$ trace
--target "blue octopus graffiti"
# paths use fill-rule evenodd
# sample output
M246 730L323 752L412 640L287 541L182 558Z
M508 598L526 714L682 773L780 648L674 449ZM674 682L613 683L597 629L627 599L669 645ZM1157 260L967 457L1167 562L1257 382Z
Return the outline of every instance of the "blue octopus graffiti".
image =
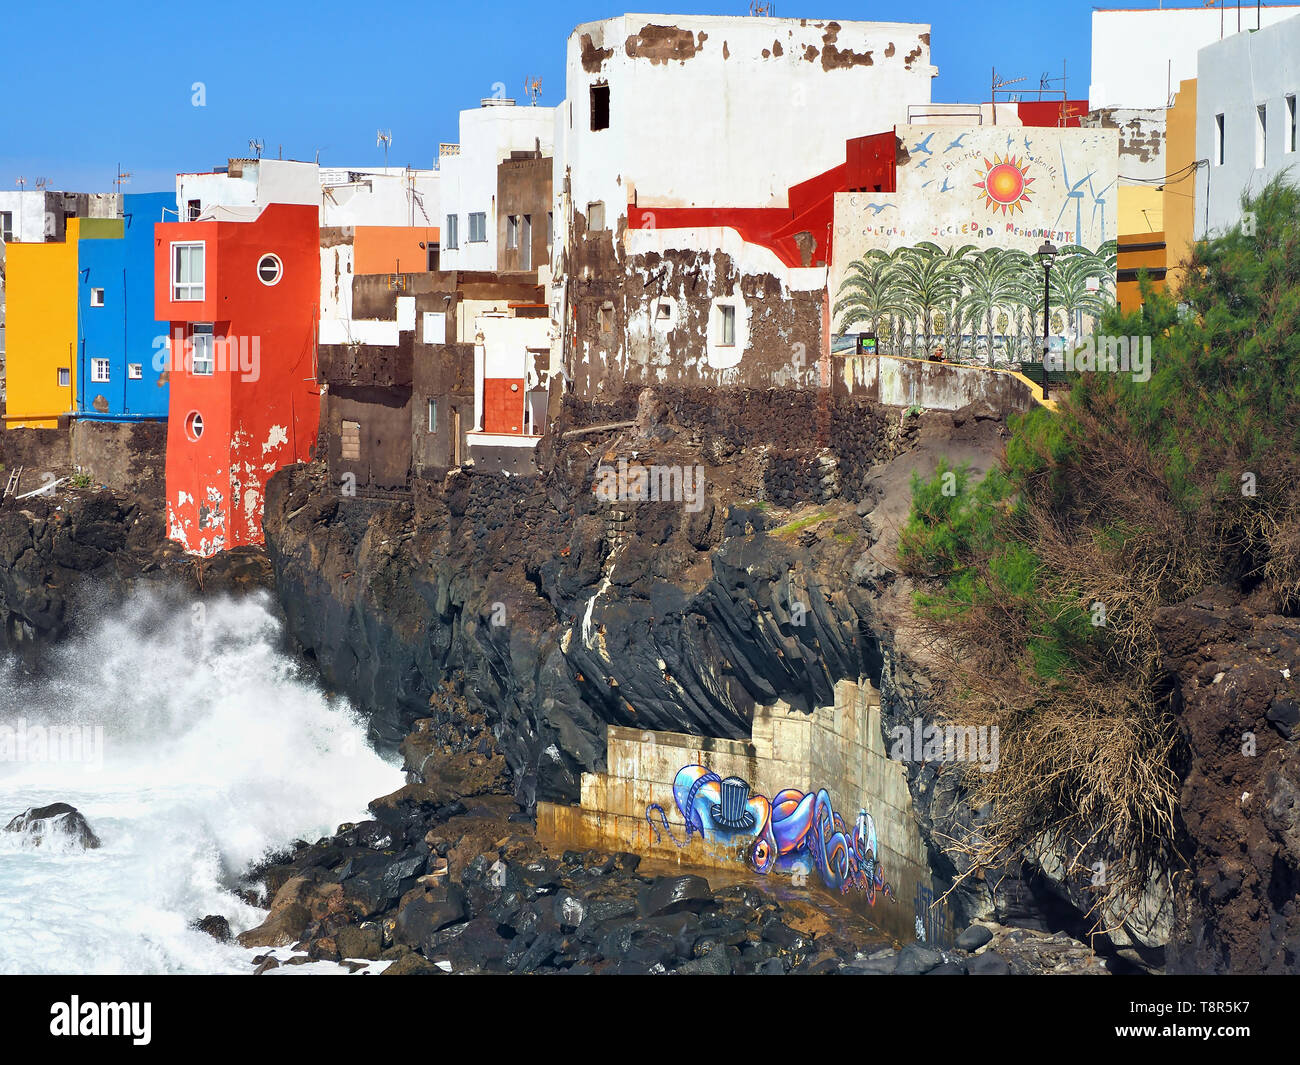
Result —
M660 804L647 805L646 818L658 842L661 838L660 825L675 845L684 848L697 833L708 843L743 854L749 865L763 876L776 869L795 874L817 871L828 888L845 893L854 890L865 893L867 903L874 906L878 896L894 899L893 888L883 878L874 819L862 809L851 831L833 807L826 789L807 792L786 788L771 798L751 792L749 783L738 777L722 778L706 766L693 764L680 768L673 783L674 801L686 825L686 838L680 841L670 827L666 811Z

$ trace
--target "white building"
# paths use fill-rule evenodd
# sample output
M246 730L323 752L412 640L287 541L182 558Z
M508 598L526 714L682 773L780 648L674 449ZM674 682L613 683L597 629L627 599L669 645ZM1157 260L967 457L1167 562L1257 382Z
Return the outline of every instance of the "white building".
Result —
M1207 7L1095 10L1092 22L1090 108L1117 108L1140 109L1169 107L1181 80L1197 77L1199 49L1241 32L1267 27L1300 13L1300 6L1259 6L1250 3L1234 7L1226 0L1217 7Z
M1201 49L1198 60L1196 149L1198 158L1208 160L1208 166L1197 170L1195 223L1197 240L1233 225L1241 218L1241 194L1257 192L1274 177L1300 163L1297 147L1297 96L1300 92L1300 13L1257 32L1231 37ZM1300 183L1300 167L1290 177Z
M227 166L210 171L177 175L177 200L183 221L253 217L269 204L318 204L321 226L437 226L440 213L440 176L437 170L373 167L323 167L313 162L272 159L231 159Z
M459 145L442 144L439 159L442 204L441 269L460 271L494 271L498 269L498 166L516 153L540 152L542 157L552 156L555 107L517 106L513 100L488 98L477 109L463 110L460 115Z
M926 25L751 17L630 14L581 25L568 38L565 100L556 114L555 223L552 305L565 372L577 393L589 396L623 384L748 385L762 388L807 383L826 341L822 320L833 193L852 170L848 141L884 134L892 164L894 125L908 122L909 107L931 102L930 26Z

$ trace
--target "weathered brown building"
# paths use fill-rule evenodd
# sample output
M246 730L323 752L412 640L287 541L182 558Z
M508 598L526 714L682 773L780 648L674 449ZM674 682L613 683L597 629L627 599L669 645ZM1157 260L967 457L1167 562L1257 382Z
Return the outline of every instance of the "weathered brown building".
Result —
M508 272L533 271L548 264L550 254L553 160L539 151L517 151L511 151L511 157L498 164L497 217L497 265L499 270Z

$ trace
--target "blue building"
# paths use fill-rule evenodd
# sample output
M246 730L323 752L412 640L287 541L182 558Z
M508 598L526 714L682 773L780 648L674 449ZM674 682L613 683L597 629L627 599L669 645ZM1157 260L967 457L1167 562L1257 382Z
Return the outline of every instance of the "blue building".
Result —
M125 194L119 231L78 240L76 417L92 420L167 419L169 396L166 370L155 366L155 337L166 336L169 324L155 320L154 224L164 220L164 209L175 217L175 193Z

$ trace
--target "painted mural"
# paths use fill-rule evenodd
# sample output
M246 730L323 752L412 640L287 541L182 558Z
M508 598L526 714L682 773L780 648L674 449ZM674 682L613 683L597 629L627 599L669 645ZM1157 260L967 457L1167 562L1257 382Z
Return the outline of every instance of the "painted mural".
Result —
M1041 355L1044 272L1034 253L1045 240L1059 248L1050 276L1050 332L1062 340L1080 340L1115 295L1118 144L1114 130L990 126L967 129L901 126L896 130L903 147L895 193L844 193L836 195L834 260L831 281L837 353L856 349L858 334L873 336L879 353L1003 365Z
M737 777L722 778L706 766L695 764L680 768L673 783L674 802L686 826L686 839L678 839L669 825L666 810L659 804L648 805L645 816L658 842L661 838L660 825L677 847L685 847L696 833L711 845L735 851L760 875L781 869L797 879L816 871L828 888L844 893L854 890L865 894L867 903L874 905L878 896L893 898L893 888L883 879L874 819L861 809L851 830L833 807L826 789L806 792L785 788L772 798L751 793L749 782Z

